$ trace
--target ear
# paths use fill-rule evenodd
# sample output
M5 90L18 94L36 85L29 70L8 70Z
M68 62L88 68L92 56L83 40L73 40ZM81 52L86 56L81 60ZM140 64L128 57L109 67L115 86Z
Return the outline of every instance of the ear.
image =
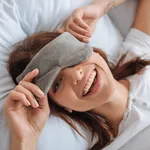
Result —
M68 108L63 108L70 113L72 113L72 109Z

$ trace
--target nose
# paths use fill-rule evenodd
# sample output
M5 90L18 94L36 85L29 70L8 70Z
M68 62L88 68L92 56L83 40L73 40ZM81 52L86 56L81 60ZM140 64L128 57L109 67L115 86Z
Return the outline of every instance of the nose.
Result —
M75 85L80 81L82 80L84 73L83 72L83 68L79 66L75 66L73 67L67 68L63 70L63 74L66 76L68 81L70 82L71 80L71 84Z
M74 68L74 81L73 81L75 85L81 80L82 80L83 76L83 68L81 67L78 67Z

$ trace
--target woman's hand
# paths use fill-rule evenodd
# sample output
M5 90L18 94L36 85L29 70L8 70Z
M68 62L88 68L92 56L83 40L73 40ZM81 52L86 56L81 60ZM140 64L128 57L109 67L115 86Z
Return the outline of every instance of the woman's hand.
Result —
M90 5L76 9L69 18L66 22L64 26L56 31L56 32L61 33L66 32L64 31L69 32L78 39L83 42L89 42L92 35L95 29L97 22L100 17L104 15L104 6L99 4L90 4Z
M61 33L65 32L69 32L79 40L82 42L89 42L92 35L95 29L98 19L104 15L106 13L115 7L119 5L125 1L126 0L93 0L93 3L87 6L86 6L76 9L68 19L65 24L64 27L60 28L61 29L56 30L56 32Z
M32 83L32 81L39 73L38 68L27 74L22 81L18 82L20 83L15 87L15 89L10 92L6 101L4 109L7 118L13 141L17 141L19 143L25 143L25 142L29 144L27 141L34 143L36 143L41 132L47 120L50 113L47 96L39 89L39 87ZM38 104L35 98L35 95L38 99Z

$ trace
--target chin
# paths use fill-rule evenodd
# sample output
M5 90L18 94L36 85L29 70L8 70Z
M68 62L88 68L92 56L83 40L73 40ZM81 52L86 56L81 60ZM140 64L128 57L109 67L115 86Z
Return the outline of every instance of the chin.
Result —
M77 112L85 112L90 110L91 109L86 109L83 108L75 110Z
M88 103L86 107L85 105L83 106L84 105L77 107L79 108L74 109L74 111L81 112L86 112L91 110L92 109L94 108L90 106L93 104L91 104L89 105Z

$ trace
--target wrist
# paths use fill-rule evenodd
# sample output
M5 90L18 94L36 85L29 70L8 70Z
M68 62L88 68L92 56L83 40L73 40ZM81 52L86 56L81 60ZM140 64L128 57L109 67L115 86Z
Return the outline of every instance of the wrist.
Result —
M12 138L11 146L11 150L36 150L36 148L37 140L33 139L34 140L29 139L31 140L27 140L19 141L14 138Z
M116 1L118 0L93 0L93 4L98 5L96 6L100 8L99 9L103 8L103 15L105 15L105 14L116 6Z

